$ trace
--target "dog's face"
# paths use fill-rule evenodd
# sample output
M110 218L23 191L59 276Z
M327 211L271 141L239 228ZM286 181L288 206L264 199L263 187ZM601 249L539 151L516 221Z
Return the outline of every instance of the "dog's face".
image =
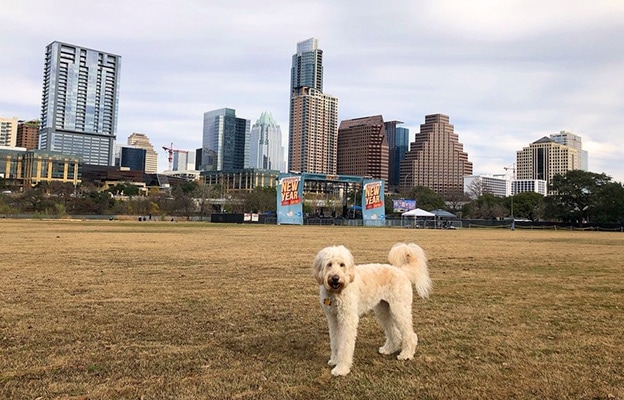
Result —
M354 278L354 262L352 254L348 249L342 246L333 246L322 249L316 256L312 266L312 271L319 284L324 286L329 291L338 293L344 289Z

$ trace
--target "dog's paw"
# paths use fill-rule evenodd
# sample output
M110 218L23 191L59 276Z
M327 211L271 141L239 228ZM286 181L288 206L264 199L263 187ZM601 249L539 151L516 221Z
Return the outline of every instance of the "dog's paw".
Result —
M332 359L331 358L328 362L328 365L331 366L335 366L338 364Z
M393 346L384 345L378 349L378 352L383 355L390 355L396 352L399 349L397 347Z
M402 351L397 357L398 360L409 360L413 359L413 354L406 353L405 355Z
M350 367L342 366L341 367L340 365L335 367L331 370L331 374L334 376L344 376L350 373Z

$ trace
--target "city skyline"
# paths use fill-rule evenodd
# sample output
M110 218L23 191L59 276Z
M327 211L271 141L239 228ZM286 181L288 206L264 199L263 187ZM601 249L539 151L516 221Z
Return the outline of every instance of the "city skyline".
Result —
M545 3L527 0L506 4L485 1L469 4L458 1L421 2L398 1L388 5L364 1L355 6L320 1L313 9L304 5L233 1L227 5L212 5L183 1L176 5L112 2L94 8L88 3L26 0L2 6L7 21L0 27L3 55L0 66L0 116L25 120L40 118L43 56L47 44L56 40L114 53L123 57L117 135L118 143L133 132L145 132L159 151L159 170L167 169L167 156L160 146L174 142L177 148L191 150L201 147L202 112L227 106L236 109L241 118L253 118L268 110L286 133L288 129L289 95L285 88L289 81L293 44L309 37L318 38L324 51L323 89L340 99L338 121L380 114L386 120L402 120L412 142L424 115L439 113L449 115L474 166L474 173L500 173L515 162L516 152L539 138L565 131L581 136L589 157L588 169L624 182L624 165L619 162L624 152L620 131L624 128L624 79L619 72L624 66L624 57L617 39L623 32L624 3L604 0L582 5L556 0ZM208 26L200 21L216 14L225 16ZM291 16L304 14L307 19L295 21ZM70 17L72 24L55 23ZM174 27L166 32L160 28L165 25Z

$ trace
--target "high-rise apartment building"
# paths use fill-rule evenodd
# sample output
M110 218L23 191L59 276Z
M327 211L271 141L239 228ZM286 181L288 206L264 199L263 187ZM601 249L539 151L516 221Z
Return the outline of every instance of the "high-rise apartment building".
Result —
M572 147L558 143L548 137L543 137L517 152L516 171L517 175L517 179L534 179L545 180L550 185L553 176L559 174L564 174L570 170L577 169L580 164L578 150Z
M128 138L127 143L128 145L137 147L146 150L145 159L145 173L153 174L157 173L158 167L158 154L151 143L149 138L145 134L141 133L132 133Z
M20 121L18 122L16 146L25 148L29 150L33 150L38 148L38 140L39 120L33 120L31 121Z
M117 55L55 41L46 47L44 74L41 122L39 134L39 149L80 156L85 163L97 165L112 165L117 123L119 84L121 57Z
M284 150L282 142L282 135L280 126L276 123L271 114L267 112L263 112L251 129L250 138L250 146L249 167L260 169L278 170L282 172L286 172L286 168L284 160Z
M388 187L396 189L400 186L400 163L404 158L409 146L409 129L407 128L396 126L404 122L398 121L384 121L389 151L388 170Z
M588 155L587 151L583 150L582 145L582 141L581 137L573 133L564 131L560 131L559 133L550 135L550 139L551 139L557 143L571 147L577 150L578 155L577 164L574 169L580 169L584 171L588 171Z
M9 118L0 117L0 146L15 147L17 142L18 121L17 117Z
M401 187L406 188L417 186L428 187L443 197L461 196L464 192L464 175L472 175L473 165L468 160L468 155L463 150L463 145L458 140L458 136L454 131L454 126L450 124L448 115L439 114L425 115L425 123L420 125L420 132L415 134L415 141L410 144L410 150L406 153L405 158L401 163L400 172Z
M323 52L318 47L318 42L316 37L297 43L297 52L292 58L290 97L288 167L290 171L336 174L337 161L338 113L338 99L330 95L323 93L323 69L322 62Z
M251 121L246 119L236 117L236 113L234 109L224 108L204 113L202 148L202 170L207 171L229 171L247 168L249 164L249 138Z
M342 121L339 126L338 135L337 160L337 174L346 175L367 176L388 182L388 143L382 115L377 115Z

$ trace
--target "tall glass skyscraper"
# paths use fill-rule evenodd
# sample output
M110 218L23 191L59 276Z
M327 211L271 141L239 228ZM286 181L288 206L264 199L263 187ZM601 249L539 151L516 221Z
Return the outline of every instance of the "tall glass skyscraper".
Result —
M322 65L323 51L318 48L318 41L315 37L310 39L297 43L297 53L292 56L291 81L291 88L309 87L317 90L323 92L323 67Z
M389 150L389 173L388 186L397 189L400 185L400 162L404 159L409 147L409 129L407 128L396 126L404 122L399 121L387 121L383 123L385 127Z
M323 93L323 83L322 50L318 48L318 42L316 37L297 43L297 52L292 58L290 97L288 167L290 171L336 174L337 162L338 110L338 99L330 95Z
M117 124L119 83L121 56L55 41L46 47L42 100L41 121L39 136L39 149L80 156L85 163L97 165L112 165Z
M204 113L202 148L202 159L201 169L207 171L230 171L243 169L249 167L249 146L250 120L236 117L236 113L234 109L224 108Z
M280 126L276 123L271 114L267 112L263 112L251 129L250 138L250 148L249 167L260 169L278 170L282 172L286 172L286 168L284 160L284 149L282 143L282 135Z

